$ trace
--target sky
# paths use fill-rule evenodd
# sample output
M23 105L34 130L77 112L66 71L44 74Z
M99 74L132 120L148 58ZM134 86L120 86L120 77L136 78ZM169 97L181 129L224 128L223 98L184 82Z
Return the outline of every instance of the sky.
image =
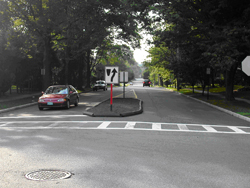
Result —
M142 64L142 62L148 59L150 59L146 57L150 54L147 51L149 50L151 46L149 46L146 42L147 39L152 39L152 36L148 35L142 35L143 39L141 41L141 47L139 50L138 48L134 50L134 58L138 64Z
M143 61L147 59L145 58L150 54L144 49L135 49L134 54L134 58L138 64L142 64Z

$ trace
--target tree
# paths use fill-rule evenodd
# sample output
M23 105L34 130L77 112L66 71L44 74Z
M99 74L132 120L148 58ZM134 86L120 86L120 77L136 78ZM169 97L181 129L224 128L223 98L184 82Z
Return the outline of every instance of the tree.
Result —
M198 65L198 67L210 67L216 70L215 67L216 67L227 72L226 86L227 90L226 95L226 100L233 100L233 84L235 72L241 61L246 55L249 48L249 29L247 29L249 25L249 4L250 2L245 0L240 3L229 0L216 0L206 1L202 0L198 1L190 0L180 0L178 1L162 1L156 8L161 17L167 24L163 30L157 30L153 33L159 38L154 42L158 46L164 42L165 46L169 48L174 56L174 51L178 49L182 52L180 60L175 62L180 66L184 65L187 58L194 63L192 67Z
M79 80L77 85L81 87L84 83L88 88L90 85L90 79L95 62L93 59L94 53L96 48L102 46L107 41L122 40L134 47L139 46L139 27L146 28L150 25L150 21L148 13L151 9L150 5L154 3L154 0L139 1L136 3L132 0L120 0L116 1L106 0L102 1L96 0L91 1L73 0L13 0L9 1L1 0L0 2L6 5L1 13L12 24L8 27L16 31L20 36L24 35L26 47L21 50L36 63L35 56L40 58L41 52L43 57L41 68L45 70L45 74L43 77L43 87L45 89L49 85L59 81L61 82L68 83L74 80ZM71 65L75 65L76 69L72 69ZM86 79L86 83L82 82ZM63 82L63 76L65 79Z

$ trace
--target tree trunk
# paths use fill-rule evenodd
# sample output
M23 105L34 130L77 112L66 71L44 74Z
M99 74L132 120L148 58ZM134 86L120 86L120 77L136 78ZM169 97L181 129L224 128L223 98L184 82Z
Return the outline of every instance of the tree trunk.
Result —
M70 47L66 46L65 57L65 83L66 85L69 84L69 48Z
M234 79L236 71L238 66L238 61L237 63L233 63L233 64L230 69L231 70L227 70L226 73L226 99L227 101L231 101L235 100L233 93L234 85Z
M90 88L90 82L91 72L90 67L91 69L90 64L90 60L91 62L90 55L91 51L90 48L87 52L87 56L86 67L87 71L85 72L87 73L86 76L86 82L87 80L86 84L86 88Z
M43 63L43 67L45 70L45 75L43 75L43 91L45 91L45 90L51 83L51 77L50 60L50 52L49 54L50 48L50 41L49 37L44 37L44 52Z
M82 90L84 85L84 77L83 73L84 67L85 60L84 62L85 54L81 55L79 58L79 62L78 67L79 65L78 70L78 74L79 76L77 86L78 89Z

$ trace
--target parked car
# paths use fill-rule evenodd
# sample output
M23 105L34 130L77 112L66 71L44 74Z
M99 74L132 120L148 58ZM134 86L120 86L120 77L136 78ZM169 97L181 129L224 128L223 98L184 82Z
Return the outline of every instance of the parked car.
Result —
M107 85L105 81L103 80L100 80L96 81L96 82L93 88L93 91L97 91L99 89L103 89L105 92L107 89Z
M76 106L78 106L79 100L79 95L76 89L71 85L55 85L48 87L45 92L42 92L43 95L40 98L39 96L38 105L39 110L43 110L45 108L66 107L64 108L69 109L71 104L73 104Z
M149 79L145 79L143 82L143 88L145 86L149 86L150 88L151 83Z

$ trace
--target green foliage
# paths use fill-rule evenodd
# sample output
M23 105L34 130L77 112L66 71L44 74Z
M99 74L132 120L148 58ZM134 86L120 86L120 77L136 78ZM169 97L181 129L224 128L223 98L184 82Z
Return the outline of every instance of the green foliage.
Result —
M32 59L38 70L45 67L46 71L43 82L46 85L52 83L53 78L58 76L78 80L82 80L79 85L87 84L81 82L90 80L91 72L98 63L108 63L112 64L123 61L131 65L135 64L133 60L130 56L133 53L129 50L121 50L119 46L114 48L114 40L122 40L134 47L138 47L140 38L138 26L146 28L150 25L150 21L148 13L151 2L143 1L135 3L129 0L107 1L103 1L95 0L91 1L73 0L71 1L51 0L18 0L6 1L0 0L0 14L1 12L0 23L1 21L0 30L4 23L11 23L4 25L9 32L9 40L7 43L9 49L17 48L22 53L14 53L19 55L21 63L23 58ZM96 48L98 52L98 62L95 62L89 52L95 50ZM71 69L68 76L66 73L70 64L74 64L75 70ZM61 70L55 76L54 70ZM103 49L103 46L108 47Z
M250 24L249 20L250 10L249 8L250 4L249 0L244 0L240 3L235 1L221 0L214 0L208 1L204 0L196 1L179 0L177 1L161 1L154 10L160 16L163 27L156 24L153 32L155 47L151 51L152 62L147 66L152 66L163 67L167 69L180 77L184 82L188 82L193 85L199 81L203 86L207 84L207 78L205 71L207 67L212 68L214 75L223 73L228 70L228 76L226 80L227 86L233 88L232 85L237 66L240 66L240 62L249 54L250 47L250 29L249 31ZM227 99L232 99L232 91L227 90ZM167 49L162 51L169 52L165 55L160 51L163 47Z

